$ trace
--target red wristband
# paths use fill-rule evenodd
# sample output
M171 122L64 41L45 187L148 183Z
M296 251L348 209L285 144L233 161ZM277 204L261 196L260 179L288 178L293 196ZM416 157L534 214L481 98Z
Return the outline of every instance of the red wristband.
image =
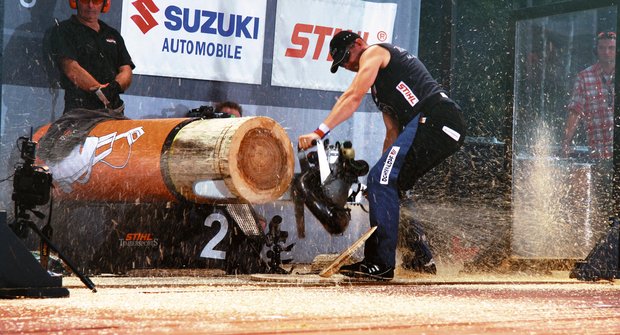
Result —
M322 122L319 126L314 132L315 133L320 136L321 139L323 139L330 131L329 127L323 123Z
M317 128L317 129L313 131L316 134L322 139L324 138L326 134L321 130Z

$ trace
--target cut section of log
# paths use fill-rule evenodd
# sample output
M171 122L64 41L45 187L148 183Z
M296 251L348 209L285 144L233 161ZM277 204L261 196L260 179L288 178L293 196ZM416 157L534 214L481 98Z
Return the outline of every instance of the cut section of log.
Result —
M200 120L188 124L177 133L167 153L168 173L176 191L190 201L198 203L208 203L227 202L229 197L252 203L262 203L278 199L288 188L292 179L294 167L294 155L292 145L284 129L272 119L267 117L244 117L235 118Z

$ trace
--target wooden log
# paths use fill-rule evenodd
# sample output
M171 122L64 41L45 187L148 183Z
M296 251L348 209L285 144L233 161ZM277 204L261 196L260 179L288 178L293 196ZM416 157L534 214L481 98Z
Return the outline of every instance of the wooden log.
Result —
M252 203L261 203L277 199L287 190L293 177L294 161L293 147L284 129L272 119L265 117L243 117L239 118L215 119L195 121L182 128L175 137L168 153L168 170L176 190L185 198L196 203L208 203L231 197L224 192L228 190L234 197ZM219 191L224 196L216 196Z
M294 162L292 145L284 129L269 117L246 117L240 118L198 120L184 118L174 119L118 120L99 122L88 134L81 145L77 145L69 155L64 154L48 162L38 161L49 166L57 186L55 194L61 198L71 200L101 202L151 202L188 201L198 203L261 203L276 200L288 189L293 176ZM36 133L35 140L43 136L49 127L45 126Z

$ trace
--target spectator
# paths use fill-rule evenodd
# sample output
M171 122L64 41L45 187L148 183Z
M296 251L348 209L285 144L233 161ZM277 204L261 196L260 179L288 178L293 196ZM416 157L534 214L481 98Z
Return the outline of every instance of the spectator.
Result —
M218 113L218 112L230 114L231 116L238 117L242 117L242 108L238 103L230 101L223 101L225 102L218 103L215 108L215 112Z
M127 50L123 39L118 31L99 20L100 14L108 11L111 0L69 0L71 7L76 9L77 13L59 24L52 33L51 40L51 55L61 72L61 86L65 91L65 106L64 113L76 108L93 110L98 109L109 109L119 113L124 113L124 104L119 95L130 86L132 79L132 69L135 67Z
M565 156L570 154L572 141L580 122L584 123L586 131L590 157L596 160L607 160L613 157L614 110L616 39L616 32L602 32L597 35L595 51L598 61L578 74L568 107L568 115L562 147Z

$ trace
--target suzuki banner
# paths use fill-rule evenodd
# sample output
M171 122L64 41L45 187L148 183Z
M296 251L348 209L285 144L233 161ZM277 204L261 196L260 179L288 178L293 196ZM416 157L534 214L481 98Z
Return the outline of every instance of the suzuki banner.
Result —
M134 73L139 74L257 84L261 84L266 8L266 0L240 1L218 0L193 0L189 1L167 0L136 0L122 2L122 16L121 33L136 67Z
M354 76L353 72L340 70L335 74L331 74L330 67L332 60L329 54L329 43L333 35L342 30L349 30L357 33L370 44L391 42L393 38L393 30L397 8L396 3L377 3L355 0L287 0L278 2L275 35L273 68L271 84L277 86L315 89L320 90L345 91Z

